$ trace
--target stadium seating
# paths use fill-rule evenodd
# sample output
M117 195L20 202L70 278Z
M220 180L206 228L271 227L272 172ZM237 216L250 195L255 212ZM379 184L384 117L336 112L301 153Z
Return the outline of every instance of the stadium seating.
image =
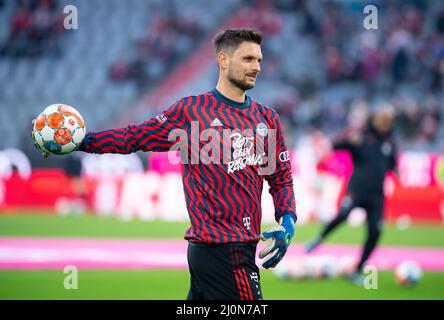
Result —
M156 103L146 103L145 97L151 93L159 93L155 89L174 75L174 71L187 64L202 44L209 44L214 33L235 15L243 15L244 24L259 28L265 32L263 74L251 94L257 99L280 110L285 123L289 123L289 133L298 137L319 121L315 127L331 136L347 124L347 119L338 116L353 108L363 99L368 108L380 102L397 100L396 109L400 115L404 106L412 102L418 105L422 120L417 123L419 133L411 139L401 136L405 148L433 151L444 147L440 143L444 135L443 116L444 100L442 90L431 91L429 84L433 70L426 66L436 59L443 59L442 54L436 58L425 56L421 62L420 78L414 75L399 84L391 79L392 59L384 64L374 78L366 78L366 74L350 75L346 69L347 63L366 62L365 49L376 39L379 54L387 55L387 44L362 28L363 13L360 6L332 4L341 15L341 20L332 15L328 5L321 2L301 1L248 1L232 0L207 4L205 0L189 1L155 1L133 0L126 1L108 0L105 6L101 0L59 0L57 10L62 11L63 5L76 4L79 13L78 30L69 30L60 34L57 39L62 54L47 54L32 58L0 55L0 103L0 134L9 136L8 140L0 140L0 149L19 146L29 130L29 121L47 105L58 102L74 105L84 116L90 129L98 130L115 125L119 119L137 121L151 117L181 96L198 93L213 87L217 74L211 50L206 53L211 62L195 72L194 76L179 87L163 92ZM162 61L149 57L149 63L144 65L149 73L161 76L150 79L146 90L141 90L134 81L111 81L110 74L113 64L120 59L131 62L137 55L137 44L145 40L155 18L160 13L167 15L173 12L180 21L198 21L203 37L190 37L178 35L174 44L175 59ZM400 10L402 15L423 15L419 24L424 32L419 36L402 24L400 30L409 34L418 46L412 55L431 50L426 35L430 34L438 39L434 53L443 47L443 36L434 29L443 5L436 1L425 1L426 10L420 7L413 10L407 6ZM16 11L15 3L8 0L0 11L0 49L8 40L11 19ZM328 51L334 58L337 51L342 60L339 79L332 77L326 57ZM381 7L381 14L391 19L397 18L392 7ZM424 137L424 129L431 120L433 129L432 138ZM388 42L392 29L384 29L380 36ZM428 110L433 103L438 105L436 118ZM285 111L285 102L290 100L290 109ZM10 131L24 134L9 135ZM351 24L353 31L345 32ZM432 104L430 97L432 93L435 100ZM246 6L246 11L239 10Z
M8 133L29 129L29 121L43 110L45 106L53 103L62 102L73 105L84 115L89 127L97 130L111 125L114 119L125 113L126 109L131 107L138 95L136 85L130 82L114 83L108 77L110 65L120 57L130 58L134 53L135 42L141 39L146 32L146 26L156 13L156 8L164 6L162 1L131 0L127 1L109 0L105 4L99 0L79 0L73 1L59 0L58 9L61 13L64 5L73 4L78 8L78 30L65 31L59 39L63 54L58 57L48 55L35 58L21 58L0 56L0 98L0 134L10 138L0 141L0 149L8 147L16 147L20 145L20 135L12 135ZM237 1L216 2L207 10L204 0L188 2L179 1L169 1L171 5L181 17L198 17L205 30L213 30ZM16 9L15 2L7 1L0 13L0 47L7 41L10 20ZM185 51L190 51L193 47L188 44Z

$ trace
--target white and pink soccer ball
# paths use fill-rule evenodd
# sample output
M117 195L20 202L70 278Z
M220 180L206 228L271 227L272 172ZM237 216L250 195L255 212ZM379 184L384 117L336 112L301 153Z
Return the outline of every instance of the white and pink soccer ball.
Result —
M85 136L86 130L85 123L80 113L74 108L65 104L54 104L45 108L44 110L35 120L32 134L38 146L52 154L59 155L67 154L76 150L82 142Z
M411 287L417 284L420 280L422 276L422 270L418 263L414 261L403 261L396 267L395 272L395 278L396 282L403 286Z

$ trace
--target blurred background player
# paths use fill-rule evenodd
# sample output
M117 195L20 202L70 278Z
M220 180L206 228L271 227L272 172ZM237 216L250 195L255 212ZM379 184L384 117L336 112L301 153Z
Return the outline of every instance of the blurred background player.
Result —
M339 213L331 222L327 224L320 235L306 245L306 252L310 253L322 243L331 232L347 219L351 211L356 207L365 209L367 220L367 236L360 259L354 272L349 275L350 280L358 284L363 284L362 270L365 263L368 259L376 246L382 230L384 201L383 184L385 176L388 171L396 171L396 149L392 134L392 127L394 119L394 113L392 108L388 106L383 106L372 115L365 129L360 132L354 131L347 132L344 137L333 144L334 149L344 149L350 152L354 166L353 173L349 182L347 192L342 201Z

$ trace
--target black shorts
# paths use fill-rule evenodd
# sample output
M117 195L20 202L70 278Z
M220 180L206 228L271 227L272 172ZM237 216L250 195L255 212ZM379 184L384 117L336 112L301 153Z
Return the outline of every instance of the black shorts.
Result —
M189 300L258 300L262 299L259 270L255 263L256 244L228 244L214 245L198 244L189 242L188 251L188 262L191 279L191 286L187 298Z

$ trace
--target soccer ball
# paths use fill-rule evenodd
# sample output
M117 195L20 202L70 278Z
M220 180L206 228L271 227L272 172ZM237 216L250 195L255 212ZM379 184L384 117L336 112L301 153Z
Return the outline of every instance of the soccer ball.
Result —
M39 114L34 123L32 135L38 146L52 154L59 155L67 154L77 149L84 139L86 130L85 123L79 112L73 107L63 104L54 104L45 108L43 112Z
M414 261L404 261L397 266L395 270L395 277L396 281L401 285L410 287L416 285L422 277L422 271L420 266Z
M307 274L306 265L305 259L301 258L296 259L288 259L279 263L272 271L277 277L287 279L302 279L306 278Z
M353 272L356 268L356 261L354 257L350 255L347 254L340 257L339 257L336 271L338 275L342 276L346 276Z

